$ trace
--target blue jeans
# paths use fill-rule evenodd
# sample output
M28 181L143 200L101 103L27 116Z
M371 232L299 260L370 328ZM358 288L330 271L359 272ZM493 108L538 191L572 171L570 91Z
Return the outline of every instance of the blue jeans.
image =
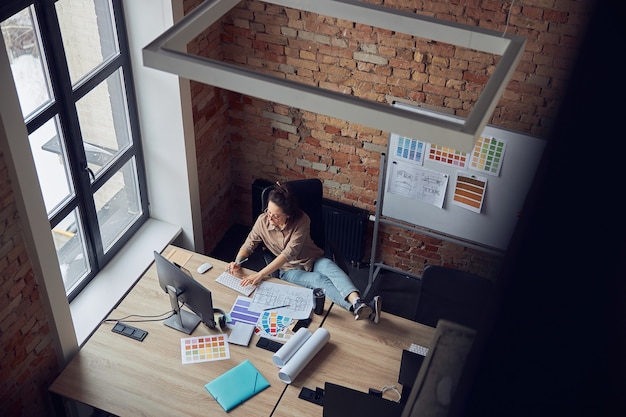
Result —
M280 279L308 288L323 288L330 300L348 310L353 306L349 303L346 298L350 293L358 290L346 273L331 260L325 257L321 257L315 261L313 271L309 272L297 269L279 272Z

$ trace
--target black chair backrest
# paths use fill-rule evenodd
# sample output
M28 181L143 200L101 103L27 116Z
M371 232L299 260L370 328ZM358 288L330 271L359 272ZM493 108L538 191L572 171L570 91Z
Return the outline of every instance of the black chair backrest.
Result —
M295 195L297 199L299 207L308 215L311 221L311 228L310 226L311 237L318 247L326 250L325 234L323 212L323 183L318 179L303 179L301 180L293 180L285 183ZM270 191L275 187L273 185L265 188L262 192L263 211L267 207L267 203Z
M435 328L439 319L445 319L471 328L477 329L483 319L488 305L494 295L494 283L487 279L467 272L441 266L429 265L423 271L416 312L414 320Z

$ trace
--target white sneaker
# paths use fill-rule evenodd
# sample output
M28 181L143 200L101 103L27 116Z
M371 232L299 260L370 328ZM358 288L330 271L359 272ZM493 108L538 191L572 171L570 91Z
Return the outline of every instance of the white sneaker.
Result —
M369 315L369 319L373 321L374 323L378 323L379 321L382 308L382 301L380 296L375 296L373 300L370 303L370 307L374 311Z

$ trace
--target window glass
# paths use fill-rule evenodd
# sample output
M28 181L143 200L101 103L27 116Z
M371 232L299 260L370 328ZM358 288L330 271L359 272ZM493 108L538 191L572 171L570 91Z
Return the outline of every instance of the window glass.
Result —
M58 0L56 4L56 9L62 36L63 43L72 84L75 84L111 57L117 55L119 51L110 0Z
M20 103L23 116L26 120L34 111L51 101L51 87L39 34L37 29L36 18L33 7L29 7L1 22L0 25Z
M29 136L30 145L42 192L47 213L50 216L61 203L73 194L65 148L64 141L61 136L61 131L58 124L58 118L54 117L43 125Z
M88 164L95 175L115 157L118 153L126 148L131 143L126 104L120 69L115 72L104 81L76 103L82 137Z
M123 23L122 14L122 0L19 0L8 3L0 1L0 24L18 94L26 128L29 133L28 139L68 299L72 301L131 237L133 232L148 218L148 203L145 198L145 181L135 101L128 86L132 79L128 49L118 45L127 45L125 27L117 27L117 22ZM12 9L15 2L23 5L23 9Z
M90 271L87 256L83 229L79 220L79 216L78 209L75 209L64 219L52 229L52 234L66 291L69 294L75 286L79 283L81 278L87 275Z
M106 253L110 247L136 219L140 217L142 213L135 162L134 158L128 162L94 194L94 200L96 208L104 252Z

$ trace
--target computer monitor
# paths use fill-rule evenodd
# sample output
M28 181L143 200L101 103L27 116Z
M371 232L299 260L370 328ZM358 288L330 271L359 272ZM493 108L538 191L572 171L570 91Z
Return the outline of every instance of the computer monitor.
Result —
M197 327L200 322L204 323L207 327L214 329L216 325L212 300L212 296L210 290L205 287L193 278L186 270L170 261L154 250L155 261L159 284L164 291L169 295L171 305L175 314L164 321L164 324L182 332L189 334ZM192 312L181 309L181 304L188 307Z
M420 417L426 415L433 417L445 417L450 415L455 401L459 401L458 395L464 395L455 391L466 365L466 360L472 347L476 334L476 330L441 318L437 323L437 327L426 356L421 364L401 415L401 417Z
M323 417L342 417L348 415L355 415L367 417L377 417L381 416L390 417L400 417L402 413L404 405L400 403L371 394L329 382L325 382L325 386L323 398L323 408L322 413Z

